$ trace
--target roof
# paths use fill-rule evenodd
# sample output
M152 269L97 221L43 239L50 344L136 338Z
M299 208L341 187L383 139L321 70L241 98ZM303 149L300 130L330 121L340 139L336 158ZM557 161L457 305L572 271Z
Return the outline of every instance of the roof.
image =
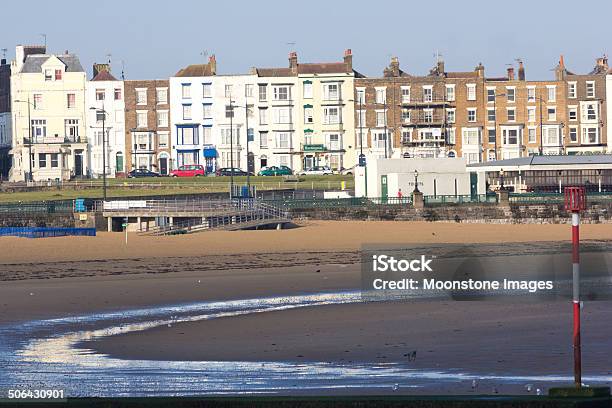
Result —
M42 65L50 58L54 55L41 54L36 54L34 55L28 55L21 69L20 73L40 73L42 69ZM64 54L62 55L55 55L66 67L65 72L85 72L77 56L73 54Z
M190 77L209 76L213 76L214 74L210 64L192 64L178 71L175 75L175 77Z
M290 68L256 68L256 72L258 76L263 77L280 77L293 76L293 74Z
M355 71L351 70L347 70L347 65L343 62L334 62L330 63L298 63L297 68L297 74L290 68L254 68L257 75L261 77L284 77L295 76L303 74L309 75L310 74L329 74L352 73ZM356 73L354 74L361 75Z
M612 155L606 154L599 154L595 155L536 155L525 157L479 163L467 165L471 168L484 167L508 167L531 166L562 165L570 165L574 166L583 165L612 165Z
M106 70L102 70L91 80L94 81L117 81L117 80L110 72Z

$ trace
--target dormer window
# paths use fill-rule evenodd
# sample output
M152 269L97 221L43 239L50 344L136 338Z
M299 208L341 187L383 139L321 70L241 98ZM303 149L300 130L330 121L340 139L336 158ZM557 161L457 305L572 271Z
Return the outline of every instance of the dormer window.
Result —
M61 80L62 78L62 70L60 69L56 69L55 72L55 78L56 82L57 80Z
M44 73L45 77L45 81L52 81L53 79L53 70L49 69L45 69Z

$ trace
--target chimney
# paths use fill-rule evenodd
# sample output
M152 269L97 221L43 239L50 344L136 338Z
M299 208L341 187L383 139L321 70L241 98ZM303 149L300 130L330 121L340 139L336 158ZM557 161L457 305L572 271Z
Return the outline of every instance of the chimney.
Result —
M608 69L608 60L606 55L602 56L604 57L600 57L596 59L596 66L599 68L601 68L607 71Z
M99 73L104 71L109 72L110 72L110 68L109 64L105 63L94 63L93 66L93 78L95 78Z
M344 58L343 58L345 66L346 66L346 71L349 73L353 71L352 62L352 50L350 49L346 49L344 53Z
M390 76L395 77L399 77L400 75L400 68L399 61L398 57L394 56L391 59L389 66L388 73L389 71Z
M208 62L209 68L210 66L211 75L216 75L216 57L214 54L210 56Z
M522 61L519 61L518 75L518 79L521 81L525 81L526 77L525 74L525 70L524 65Z
M484 65L480 62L475 68L475 72L476 71L479 78L484 78L484 73L485 69Z
M289 53L289 68L291 69L292 73L297 74L298 59L297 52L293 51Z
M514 72L514 67L511 67L507 68L507 76L508 80L513 81L515 79Z
M559 63L555 69L555 78L557 81L561 81L565 79L566 70L564 62L564 56L560 55Z
M444 62L440 57L437 61L436 65L436 69L439 75L443 75L445 73L445 69Z

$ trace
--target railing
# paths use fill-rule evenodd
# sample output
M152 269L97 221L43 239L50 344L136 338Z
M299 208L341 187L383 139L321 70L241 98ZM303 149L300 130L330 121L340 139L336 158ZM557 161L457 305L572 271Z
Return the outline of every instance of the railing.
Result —
M96 236L96 228L71 228L49 227L0 227L0 236L13 236L31 238L60 237L58 236Z
M451 204L474 203L497 203L497 199L496 195L488 194L482 194L473 196L469 195L444 195L428 196L424 196L424 204Z
M4 203L0 204L0 213L45 213L49 214L54 213L69 213L73 212L73 202L71 201L53 201L31 202L20 202Z

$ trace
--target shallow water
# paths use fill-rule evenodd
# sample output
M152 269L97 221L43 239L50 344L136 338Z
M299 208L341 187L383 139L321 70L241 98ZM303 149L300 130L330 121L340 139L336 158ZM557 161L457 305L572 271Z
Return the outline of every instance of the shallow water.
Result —
M81 347L80 342L177 323L324 305L363 302L360 292L343 292L216 302L206 302L129 310L26 322L22 324L0 327L0 389L64 389L67 396L140 396L187 395L293 394L359 392L359 390L377 390L377 394L390 394L396 392L437 392L447 386L456 392L457 386L464 387L467 394L474 379L483 386L479 392L488 393L492 384L509 384L518 389L528 382L543 387L572 382L572 377L561 375L539 376L509 376L493 373L468 373L457 370L447 371L415 370L406 364L392 363L360 364L345 364L317 362L244 362L124 360L110 357ZM591 384L612 382L612 374L586 377L584 381Z

